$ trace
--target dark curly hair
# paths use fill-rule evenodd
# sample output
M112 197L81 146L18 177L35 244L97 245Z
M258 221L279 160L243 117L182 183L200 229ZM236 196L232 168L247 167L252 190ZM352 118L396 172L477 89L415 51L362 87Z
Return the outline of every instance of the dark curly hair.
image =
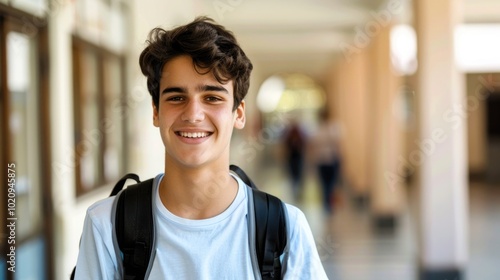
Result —
M233 80L234 86L234 98L233 111L237 108L248 92L250 75L253 65L238 44L232 32L220 25L216 24L214 20L207 17L197 17L194 21L186 25L180 26L168 31L161 28L154 28L150 33L146 42L148 46L142 51L139 60L142 73L147 77L148 90L157 109L159 105L159 88L162 70L165 63L180 55L188 55L192 58L195 70L201 74L212 72L218 82L223 83Z

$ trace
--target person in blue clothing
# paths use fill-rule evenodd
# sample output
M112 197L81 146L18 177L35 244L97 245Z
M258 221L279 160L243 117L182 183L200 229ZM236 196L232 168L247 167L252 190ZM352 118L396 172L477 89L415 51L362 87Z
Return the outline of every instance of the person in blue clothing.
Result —
M164 173L157 175L153 183L153 207L156 239L154 259L148 269L146 279L260 279L259 270L253 265L247 219L248 214L246 185L238 176L229 170L230 142L234 128L242 129L246 123L244 98L248 90L252 64L238 44L233 34L224 27L205 17L200 17L187 24L170 30L156 28L150 33L147 44L140 57L140 67L147 80L148 89L152 97L153 125L157 127L164 146L165 162ZM87 211L75 274L75 279L121 279L120 268L121 259L116 257L111 214L114 196L93 204ZM281 275L283 279L327 279L308 223L303 213L296 207L286 204L288 244L281 259L285 259Z

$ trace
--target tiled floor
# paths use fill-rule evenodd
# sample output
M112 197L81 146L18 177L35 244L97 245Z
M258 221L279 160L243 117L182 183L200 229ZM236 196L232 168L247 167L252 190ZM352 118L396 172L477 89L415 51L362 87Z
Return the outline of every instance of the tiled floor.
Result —
M306 214L316 239L316 243L326 271L330 279L349 280L410 280L417 279L418 265L418 248L416 244L416 221L414 217L415 207L415 201L409 199L410 204L401 216L396 231L391 234L382 234L374 232L369 211L354 207L346 194L346 188L342 189L343 198L332 216L325 216L319 204L319 194L317 184L312 175L307 176L303 201L298 203L294 202L289 189L287 177L281 168L267 166L259 174L258 184L263 189L280 197L285 201L299 206ZM469 262L465 275L466 280L500 280L500 185L492 185L472 183L470 189L470 226ZM415 191L410 188L408 198L416 197L411 193Z

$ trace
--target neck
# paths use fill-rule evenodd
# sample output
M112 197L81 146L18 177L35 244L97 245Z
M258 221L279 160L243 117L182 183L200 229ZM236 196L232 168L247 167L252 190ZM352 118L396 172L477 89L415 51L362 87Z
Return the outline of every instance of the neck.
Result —
M228 165L221 167L215 167L209 168L205 167L199 168L192 168L180 167L174 164L166 164L165 174L160 184L160 190L159 190L161 201L168 210L177 216L190 219L204 219L216 216L228 208L236 196L238 189L238 184L229 173Z

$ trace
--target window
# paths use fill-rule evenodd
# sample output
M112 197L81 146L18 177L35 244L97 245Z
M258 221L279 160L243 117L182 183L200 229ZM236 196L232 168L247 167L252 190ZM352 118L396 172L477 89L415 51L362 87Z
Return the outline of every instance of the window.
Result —
M33 29L27 30L26 25L32 22L42 22L46 20L0 3L0 160L3 170L0 175L0 182L7 182L7 174L15 174L14 182L0 189L1 219L15 224L15 237L16 275L7 270L8 264L6 258L13 243L7 242L7 238L0 238L0 279L53 279L52 229L53 229L51 188L50 109L48 31L46 27L33 25ZM0 231L2 237L12 236L13 231L4 226ZM7 212L8 203L14 206ZM16 200L8 202L7 197Z
M77 37L73 37L74 112L75 128L74 134L75 140L75 156L76 192L78 196L98 187L117 180L123 173L125 169L125 116L123 108L125 104L124 83L124 57L92 44Z

